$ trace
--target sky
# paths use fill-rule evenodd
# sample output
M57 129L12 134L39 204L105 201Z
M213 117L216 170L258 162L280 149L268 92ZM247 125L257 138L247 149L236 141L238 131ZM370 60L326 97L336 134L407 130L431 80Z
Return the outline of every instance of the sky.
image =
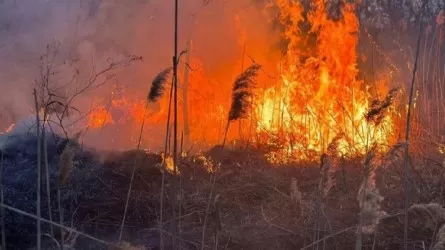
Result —
M34 111L33 90L41 77L42 57L50 47L52 51L51 66L54 72L49 83L63 95L67 97L95 73L108 66L111 60L119 60L129 55L141 56L143 61L113 70L114 79L102 87L76 97L75 107L84 113L92 106L92 100L99 98L104 99L109 96L112 86L118 85L126 89L127 93L131 98L140 99L146 95L152 79L156 73L171 65L173 53L174 1L155 0L2 0L0 7L0 132L10 125L32 115ZM207 74L222 82L231 82L234 75L226 73L238 67L244 44L254 53L269 47L279 36L270 31L268 20L264 17L262 6L257 6L253 0L228 1L224 0L213 0L204 6L202 0L180 1L179 12L179 28L178 51L185 50L188 38L193 40L193 57L199 58L204 66ZM255 56L259 60L267 61L267 52ZM77 83L69 83L78 72Z

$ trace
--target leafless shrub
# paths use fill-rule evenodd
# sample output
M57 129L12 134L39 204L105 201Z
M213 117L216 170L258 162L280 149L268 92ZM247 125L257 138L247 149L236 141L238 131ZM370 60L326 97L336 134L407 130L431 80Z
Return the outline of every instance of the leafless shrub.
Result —
M436 203L430 203L428 204L415 204L410 207L408 211L410 219L416 222L423 225L424 227L429 228L433 230L439 225L445 222L445 209L440 205Z
M423 241L434 246L432 249L444 249L439 247L443 244L443 236L445 220L445 208L436 203L431 203L427 204L415 204L409 207L408 212L408 234L410 241ZM392 242L397 238L399 239L403 237L404 229L404 213L384 217L380 219L378 223L378 232L379 238L384 239L378 244L388 247L397 247L401 242ZM435 243L431 242L435 239ZM433 248L437 246L438 248Z

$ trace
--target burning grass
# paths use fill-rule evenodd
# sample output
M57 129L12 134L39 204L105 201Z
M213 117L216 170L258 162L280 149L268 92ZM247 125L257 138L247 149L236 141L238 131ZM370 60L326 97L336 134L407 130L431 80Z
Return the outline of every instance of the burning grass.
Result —
M338 149L343 156L351 158L366 155L371 147L377 146L379 151L384 151L397 140L398 120L400 112L394 104L398 93L397 89L391 89L388 82L374 86L358 78L357 53L359 22L356 16L354 4L345 3L334 18L328 13L325 1L318 0L305 7L298 1L288 1L276 0L265 6L264 19L275 14L281 28L281 39L284 45L281 51L272 51L274 60L262 62L260 68L254 58L248 55L252 62L252 66L246 66L247 72L235 74L220 68L227 75L234 75L233 80L221 82L206 73L206 66L198 57L191 58L186 67L190 69L189 79L181 79L182 75L179 71L179 83L187 81L187 106L179 101L179 113L184 112L183 108L188 107L188 121L179 116L178 127L183 127L188 122L190 140L206 149L220 143L225 139L241 141L258 149L268 151L267 161L276 165L306 161L317 161L326 150L334 138L341 137ZM108 113L102 109L90 115L90 127L98 127L97 124L110 125L112 120L119 120L119 124L130 123L134 126L140 123L143 109L135 109L138 100L131 100L125 96L114 96ZM152 93L156 98L158 104L149 106L147 118L148 127L165 122L168 111L168 95L160 95L169 88L164 83L169 72L169 68L160 73L151 86ZM113 114L113 110L123 110L127 119L115 119L115 115L108 119L107 114ZM227 127L227 116L230 121L239 120L239 130L235 126ZM233 89L232 81L240 81L242 90ZM253 81L249 71L251 67L254 74L255 89L251 87ZM261 56L266 51L251 51L256 55ZM250 48L244 44L246 50Z
M234 79L234 84L211 85L209 79L200 68L191 71L190 91L191 141L215 146L228 133L230 122L239 122L239 134L229 133L229 139L239 138L239 142L225 148L217 145L205 153L181 155L176 176L172 156L140 150L110 153L103 162L92 161L92 156L76 157L85 153L81 150L69 148L56 154L60 164L59 175L63 196L63 202L71 205L62 224L70 220L73 227L81 227L88 233L102 238L116 239L119 223L123 215L124 239L156 249L162 234L166 239L166 248L171 248L174 241L179 240L184 247L194 249L213 246L231 249L289 249L314 247L328 249L351 249L358 240L363 247L372 244L380 249L392 249L400 245L402 194L401 158L396 154L401 144L391 149L396 140L398 111L394 105L398 89L375 89L372 94L368 84L358 79L356 47L358 42L359 25L353 4L344 4L334 21L326 12L325 0L313 0L308 11L296 1L276 0L273 5L277 9L285 46L280 61L269 62L276 66L276 77L260 78L270 68L261 66L255 62ZM413 188L409 192L415 204L409 209L411 241L441 249L443 245L443 208L432 201L443 204L443 171L433 164L412 160L416 175L411 181ZM133 126L147 120L150 125L164 123L168 103L167 82L171 69L167 68L159 73L152 82L147 104L113 92L108 103L102 102L90 112L87 127L94 129L129 123ZM123 242L111 249L140 249ZM22 155L9 155L9 170L17 160ZM180 236L170 235L178 224ZM226 89L232 92L232 98L225 96ZM131 178L131 194L126 188ZM86 249L87 243L81 242L79 247ZM190 68L201 63L196 59ZM178 124L185 127L185 118ZM206 98L199 101L198 95Z

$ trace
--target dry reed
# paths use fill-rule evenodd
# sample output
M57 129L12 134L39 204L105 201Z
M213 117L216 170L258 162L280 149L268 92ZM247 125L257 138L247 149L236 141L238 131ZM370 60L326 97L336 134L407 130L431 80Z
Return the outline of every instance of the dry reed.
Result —
M445 250L445 224L441 226L437 234L436 235L436 241L433 247L432 246L432 250Z
M337 135L332 141L329 145L326 152L321 157L321 178L319 184L319 192L324 198L329 192L334 185L334 175L338 168L339 162L338 148L341 139L343 138L342 135Z
M249 114L248 110L250 102L249 98L253 97L252 89L257 85L255 79L257 75L259 70L261 69L261 65L253 64L248 68L241 74L236 78L232 91L232 102L231 107L229 113L229 121L233 121L239 119L244 118Z
M61 155L60 156L59 165L60 169L59 178L59 183L60 187L61 187L65 186L70 175L74 168L74 164L73 162L74 156L74 152L69 144L67 144L64 149Z
M36 121L37 143L37 170L36 168L37 173L36 186L37 186L36 190L37 194L36 197L37 197L36 201L37 229L37 250L41 250L41 210L40 206L41 202L41 139L40 128L41 130L40 122L39 109L40 111L39 105L37 99L37 92L35 88L34 91L35 110L36 114Z
M301 205L302 199L302 195L298 188L298 186L296 178L293 177L291 181L290 192L290 196L292 203L298 207Z
M262 66L258 64L254 64L249 67L236 78L232 90L232 101L229 113L225 132L223 142L223 147L225 144L230 123L230 122L247 117L249 113L249 108L252 103L252 99L254 96L253 89L256 85L255 79L258 73Z
M158 101L160 97L164 94L165 88L165 84L167 81L167 79L170 74L172 70L172 68L170 67L163 70L156 75L152 82L151 88L147 98L149 102L154 102Z
M143 246L139 246L131 245L130 243L126 242L121 242L113 244L108 247L108 250L144 250L147 249Z

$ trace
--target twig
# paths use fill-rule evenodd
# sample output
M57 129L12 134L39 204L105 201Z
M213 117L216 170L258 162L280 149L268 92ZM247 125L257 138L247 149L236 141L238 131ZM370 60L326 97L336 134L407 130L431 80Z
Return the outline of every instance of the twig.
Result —
M277 193L281 195L287 199L289 199L290 201L291 197L290 196L282 192L275 187L273 187L269 185L267 186L269 187L273 190L277 192Z
M36 117L37 142L37 179L36 178L37 184L36 182L37 188L36 187L37 196L36 202L37 226L37 250L41 250L41 226L40 222L41 214L40 208L41 194L41 152L40 123L39 110L39 106L37 98L37 94L36 89L34 89L34 93Z
M170 87L169 102L167 116L166 128L166 132L165 143L164 152L163 165L165 164L165 160L167 156L168 145L169 141L170 131L170 124L171 110L171 106L173 91L173 82L172 80L171 89Z
M184 218L194 214L198 211L196 210L193 211L189 213L173 219L169 220L164 222L163 225L173 222L177 221Z
M421 39L422 35L423 27L423 23L422 19L426 4L427 1L424 0L422 4L422 9L420 15L420 22L419 33L417 41L416 50L416 54L415 58L410 91L407 115L406 125L405 144L406 142L405 151L404 174L404 214L405 212L404 221L404 249L407 250L408 248L408 216L409 194L408 185L409 185L408 181L409 161L409 138L411 123L411 110L413 101L415 81L416 74L417 70Z
M42 236L46 236L52 240L60 249L63 249L63 245L62 247L59 242L50 234L44 233L46 234L42 234Z
M226 250L227 249L231 239L230 235L227 241L224 249Z
M46 219L32 214L16 208L10 206L2 203L1 202L0 206L6 209L19 214L35 219L39 221L43 221L44 222L64 229L67 231L78 234L92 240L105 245L109 245L111 244L103 240L101 240L85 233L79 231L75 229L61 225L55 222L50 221Z
M163 250L164 250L163 229L162 231L163 225L163 207L164 197L165 179L165 173L164 169L161 169L162 178L161 185L160 204L160 221L159 225L161 229L160 234L160 249ZM161 167L163 167L162 165Z
M204 220L203 224L203 228L201 240L201 250L204 250L205 242L205 236L208 219L210 207L211 201L211 199L213 195L214 186L216 181L216 176L213 176L212 186L210 192L208 199L206 211Z
M52 221L51 197L50 190L50 178L48 158L47 142L46 133L46 129L45 127L48 114L49 107L54 104L58 104L63 105L63 104L57 101L52 101L52 96L59 97L50 91L49 86L50 77L52 74L52 68L53 58L50 62L46 61L45 65L45 69L41 69L41 73L42 81L41 89L44 101L42 104L44 109L43 115L42 134L43 149L45 168L46 189L47 197L47 207L49 216L49 220ZM54 235L53 228L50 224L50 232L53 237ZM43 96L45 95L45 90L48 95L47 99ZM49 46L47 50L47 56L49 53Z
M0 149L1 156L0 163L0 203L3 203L4 201L3 181L3 165L4 155L3 150ZM2 249L6 249L6 245L5 226L4 220L5 216L4 209L2 208L0 208L1 224L1 243Z
M124 212L120 229L119 237L119 241L121 241L127 212L130 197L131 193L132 185L134 179L136 167L138 153L139 151L142 138L143 131L145 123L145 118L148 104L148 100L147 99L143 114L143 118L140 131L139 136L138 142L136 150L136 156L135 154L133 165L131 177L126 200Z
M61 204L61 188L59 183L57 190L58 207L59 213L59 224L63 226L63 212ZM63 228L64 227L60 227L60 234L61 250L65 249L64 248L64 233Z
M43 150L44 155L45 173L46 184L47 202L48 212L49 216L49 220L52 221L51 197L50 190L50 175L49 171L48 154L47 141L45 128L46 112L47 107L45 107L42 129ZM51 224L50 229L50 233L53 237L54 235L53 228Z
M263 206L262 204L261 207L261 211L264 221L269 225L277 228L287 232L291 234L295 235L296 233L290 230L279 225L273 223L269 221L266 217L264 213Z
M172 234L167 231L163 230L159 228L151 228L147 230L152 231L158 231L170 236L176 239L190 244L194 246L198 249L198 243L184 239Z
M300 249L300 250L304 250L307 249L312 246L335 236L343 233L353 229L357 227L358 226L352 226L337 232L333 234L331 234L311 243Z
M180 58L178 58L178 0L174 0L174 44L173 67L173 83L174 91L173 95L174 99L174 114L173 118L174 122L173 135L173 171L176 176L177 173L177 164L178 166L177 157L177 143L178 137L177 133L178 127L178 92L177 94L178 86L178 61ZM176 191L177 193L177 183L176 179L173 179L173 187L172 192L173 190L172 201L173 201L172 208L172 213L174 219L176 217L175 213L175 208L177 196ZM177 225L174 225L173 230L173 235L176 236ZM173 238L173 249L177 248L176 247L176 240L177 239ZM179 56L181 58L181 52ZM182 242L179 243L182 244Z

